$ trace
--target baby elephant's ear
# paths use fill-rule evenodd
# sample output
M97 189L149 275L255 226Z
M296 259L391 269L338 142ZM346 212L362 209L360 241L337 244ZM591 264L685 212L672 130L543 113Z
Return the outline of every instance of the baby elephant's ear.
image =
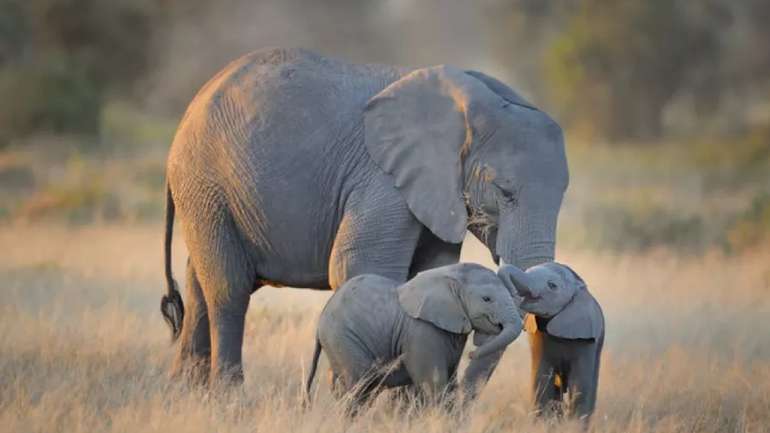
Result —
M560 312L549 321L546 328L548 334L556 337L568 339L597 339L603 334L604 326L604 319L602 311L598 303L588 291L584 288L579 288L573 300Z
M429 322L446 331L459 334L468 334L471 330L471 323L464 311L455 285L461 284L445 274L441 275L433 271L426 271L419 274L414 278L397 289L399 302L406 314L413 318Z

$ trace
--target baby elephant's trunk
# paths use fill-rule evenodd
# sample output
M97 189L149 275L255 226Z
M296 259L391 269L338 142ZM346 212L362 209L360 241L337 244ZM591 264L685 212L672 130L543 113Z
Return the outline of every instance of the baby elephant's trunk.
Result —
M521 324L517 322L507 322L503 324L503 329L498 335L491 339L476 350L470 353L471 359L480 358L490 354L504 349L517 338L521 331Z

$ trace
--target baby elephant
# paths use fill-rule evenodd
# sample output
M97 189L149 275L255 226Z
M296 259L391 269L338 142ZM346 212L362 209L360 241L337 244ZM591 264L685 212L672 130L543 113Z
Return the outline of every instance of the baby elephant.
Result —
M566 406L568 415L576 416L587 420L593 412L596 403L600 358L604 337L604 318L600 306L587 289L585 282L570 268L561 264L550 262L530 268L525 272L511 265L503 265L498 272L508 288L517 293L523 298L520 305L521 310L532 314L527 317L525 330L530 334L533 372L532 388L533 398L538 414L554 408L558 411L562 406L557 404L564 399L564 395L569 391L569 399Z
M477 264L456 264L422 272L402 285L390 279L371 274L362 275L351 279L335 292L321 313L312 363L305 390L309 396L321 349L325 350L331 367L333 392L338 397L345 392L351 392L353 407L363 403L380 388L414 385L419 395L430 402L436 402L448 386L454 384L455 374L469 333L473 330L496 335L471 354L472 359L501 350L515 340L522 328L521 316L512 296L495 273Z

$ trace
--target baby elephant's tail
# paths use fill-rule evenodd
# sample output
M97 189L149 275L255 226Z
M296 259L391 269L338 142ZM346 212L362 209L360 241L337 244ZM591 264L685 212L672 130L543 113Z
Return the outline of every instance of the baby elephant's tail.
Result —
M305 405L308 406L311 402L311 393L312 385L316 371L322 348L318 337L316 335L314 352L311 364L306 383L305 390Z

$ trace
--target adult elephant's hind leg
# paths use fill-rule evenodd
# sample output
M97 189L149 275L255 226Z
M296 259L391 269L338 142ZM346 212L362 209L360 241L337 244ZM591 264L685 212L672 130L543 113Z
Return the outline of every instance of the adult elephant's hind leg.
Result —
M213 213L211 217L215 223L201 226L207 228L195 234L193 262L201 284L207 307L211 340L211 367L210 384L214 386L236 384L243 382L242 359L242 348L245 320L250 296L256 284L255 269L247 253L240 235L228 215L224 216Z
M186 275L186 286L185 302L186 312L177 353L172 372L172 376L178 377L182 376L187 378L196 384L202 384L207 382L210 369L211 342L210 338L208 313L206 304L200 284L192 264L188 259Z

